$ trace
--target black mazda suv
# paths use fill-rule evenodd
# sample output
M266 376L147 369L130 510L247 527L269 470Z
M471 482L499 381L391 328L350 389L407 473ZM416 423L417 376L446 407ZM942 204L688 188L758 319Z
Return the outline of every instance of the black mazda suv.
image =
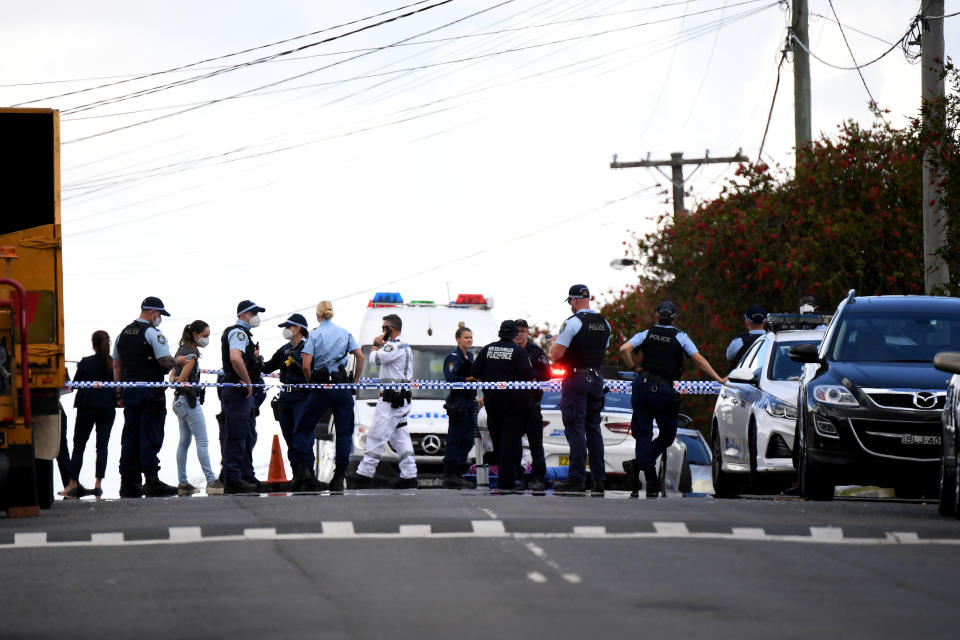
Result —
M941 443L941 421L949 375L934 368L933 359L938 352L960 350L960 298L917 296L855 297L853 292L841 303L820 346L802 344L791 349L790 357L804 364L799 387L794 456L801 496L824 501L832 498L837 484L892 486L899 497L918 497L937 494Z

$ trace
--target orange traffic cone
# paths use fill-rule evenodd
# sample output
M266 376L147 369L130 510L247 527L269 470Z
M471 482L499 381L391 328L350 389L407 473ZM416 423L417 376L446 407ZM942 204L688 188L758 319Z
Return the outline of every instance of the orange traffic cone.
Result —
M288 482L283 461L282 452L279 441L278 435L274 434L271 450L271 455L268 473L267 484L284 483Z

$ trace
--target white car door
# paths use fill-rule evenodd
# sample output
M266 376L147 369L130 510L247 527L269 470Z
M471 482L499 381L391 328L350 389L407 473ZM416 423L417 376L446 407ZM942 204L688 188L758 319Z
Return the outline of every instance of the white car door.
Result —
M715 411L717 419L721 445L725 466L730 470L742 470L740 465L748 464L747 423L749 416L749 399L759 391L754 385L727 381L721 389ZM762 336L752 345L736 368L757 369L758 354L766 341Z

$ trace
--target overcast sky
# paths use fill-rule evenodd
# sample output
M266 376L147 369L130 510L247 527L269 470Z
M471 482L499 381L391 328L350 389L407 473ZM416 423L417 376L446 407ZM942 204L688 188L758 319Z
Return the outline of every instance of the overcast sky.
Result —
M790 8L770 0L449 0L415 0L142 2L54 0L0 3L0 104L60 108L67 356L75 360L89 352L89 333L103 327L113 336L136 315L143 296L160 295L174 315L162 327L174 340L185 323L200 317L218 329L231 322L237 301L249 297L268 309L267 317L312 308L320 299L333 299L339 322L354 331L374 290L399 291L405 298L444 301L462 291L493 296L498 318L521 317L559 324L569 311L562 301L570 284L583 281L597 294L622 288L632 273L609 268L631 230L644 230L665 209L663 176L650 169L610 170L610 159L668 158L670 153L756 156L771 102ZM901 38L919 8L919 0L833 0L856 61L872 60ZM846 117L869 123L867 91L856 72L834 69L812 60L813 130L831 132ZM862 71L868 88L898 126L917 111L921 69L898 48ZM791 166L793 139L792 63L784 66L763 159ZM852 61L827 0L810 0L810 48L828 63L850 67ZM692 202L712 197L735 167L713 164L688 173ZM960 17L945 19L947 55L957 52ZM259 331L268 349L281 343L275 320ZM419 8L422 12L378 26L374 24Z

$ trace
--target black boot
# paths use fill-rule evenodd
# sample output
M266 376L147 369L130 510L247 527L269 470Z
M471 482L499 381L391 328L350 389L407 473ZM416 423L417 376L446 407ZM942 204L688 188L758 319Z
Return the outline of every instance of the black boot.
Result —
M313 469L312 465L306 465L306 476L301 486L300 491L307 492L317 492L326 491L328 488L328 484L318 480Z
M295 492L302 491L302 487L303 483L306 478L306 472L307 466L299 462L295 462L291 464L293 475L287 485L286 490L290 492Z
M355 470L348 473L346 476L348 487L352 489L366 489L371 487L373 483L373 478L362 475Z
M144 495L148 497L163 497L178 495L178 488L174 486L168 485L160 480L156 475L151 476L147 476L143 488Z
M418 480L415 476L414 478L400 478L393 483L392 488L397 489L415 489L419 487Z
M640 482L639 479L639 468L637 467L636 460L628 460L622 463L623 469L626 474L626 486L630 493L630 498L635 498L639 497Z
M241 479L235 482L226 481L224 485L224 494L254 494L259 493L259 489L256 484Z
M659 479L656 470L645 470L644 473L646 488L646 498L658 498L660 494L660 488L661 490Z
M555 493L582 493L586 492L585 481L576 482L568 480L554 484L553 489Z
M332 492L342 493L344 490L344 479L345 481L346 468L342 466L336 466L328 488Z
M528 489L535 493L541 493L545 491L546 485L545 481L542 477L534 476L528 483Z
M450 489L462 489L472 487L471 483L462 477L460 470L460 465L449 463L445 463L444 468L443 487Z
M144 494L144 489L140 482L140 477L138 473L137 475L125 475L121 477L121 482L119 494L121 498L141 498Z

